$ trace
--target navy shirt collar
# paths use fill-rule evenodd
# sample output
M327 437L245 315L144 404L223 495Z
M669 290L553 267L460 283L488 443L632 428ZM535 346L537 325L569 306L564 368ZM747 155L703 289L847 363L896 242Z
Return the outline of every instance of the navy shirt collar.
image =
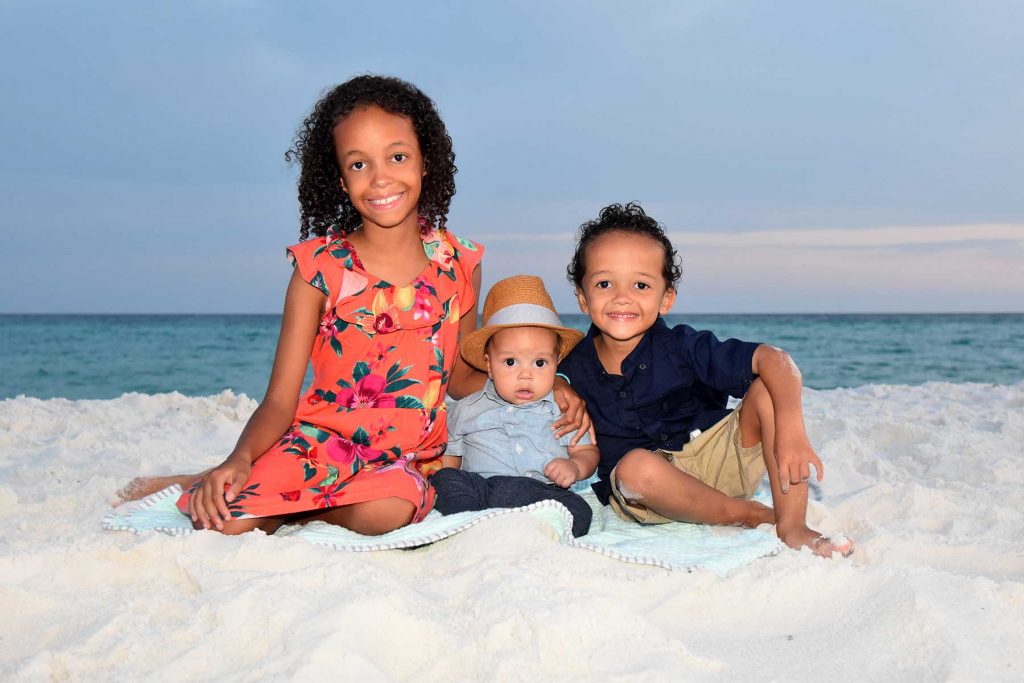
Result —
M649 371L653 355L654 338L656 334L668 329L664 319L659 315L652 327L647 330L637 345L622 362L620 367L621 375L626 382L630 381L637 372L644 373ZM605 371L596 350L595 341L600 332L592 323L586 337L586 344L583 348L603 377L612 377L613 375Z

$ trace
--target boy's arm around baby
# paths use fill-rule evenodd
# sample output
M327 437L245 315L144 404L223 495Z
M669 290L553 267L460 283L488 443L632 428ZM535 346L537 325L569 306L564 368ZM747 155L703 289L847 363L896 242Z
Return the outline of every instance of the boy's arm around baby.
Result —
M810 474L810 465L815 466L818 482L823 479L823 466L807 437L802 411L802 376L794 361L785 351L762 343L755 351L752 362L752 372L760 377L771 399L775 418L775 452L779 471L780 483L783 493L789 492L789 485L808 481Z

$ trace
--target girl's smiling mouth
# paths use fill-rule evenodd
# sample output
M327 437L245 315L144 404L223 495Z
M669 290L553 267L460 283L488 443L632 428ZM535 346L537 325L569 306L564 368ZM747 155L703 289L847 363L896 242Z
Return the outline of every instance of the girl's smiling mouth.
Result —
M405 194L403 191L399 193L378 199L366 199L367 203L378 209L387 209L391 208L397 204Z

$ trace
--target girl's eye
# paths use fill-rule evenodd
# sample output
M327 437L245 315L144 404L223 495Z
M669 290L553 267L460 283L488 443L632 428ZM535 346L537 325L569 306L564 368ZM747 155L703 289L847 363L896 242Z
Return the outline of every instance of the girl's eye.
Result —
M509 367L514 367L516 363L515 359L509 358L508 358L503 361L506 366Z
M408 158L406 154L402 153L398 153L392 156L393 160L400 163L405 161Z
M358 161L351 164L350 167L353 170L359 171L365 169L366 163L362 161Z
M548 363L549 362L543 359L537 359L534 363L536 368L541 368L545 367Z
M603 280L595 283L595 287L599 289L606 289L611 287L611 283L607 280Z

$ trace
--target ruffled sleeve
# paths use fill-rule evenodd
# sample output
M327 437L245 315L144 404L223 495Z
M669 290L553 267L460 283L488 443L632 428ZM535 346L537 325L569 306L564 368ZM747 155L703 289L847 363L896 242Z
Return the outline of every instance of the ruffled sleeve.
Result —
M329 275L320 266L319 257L325 250L330 240L324 237L318 237L287 247L286 254L290 262L298 271L301 278L308 283L321 291L330 299L332 290Z
M473 287L472 274L481 261L485 250L484 246L464 238L460 238L449 232L447 238L451 246L454 264L460 275L457 279L459 285L459 294L460 304L463 310L470 310L476 303L476 292Z

